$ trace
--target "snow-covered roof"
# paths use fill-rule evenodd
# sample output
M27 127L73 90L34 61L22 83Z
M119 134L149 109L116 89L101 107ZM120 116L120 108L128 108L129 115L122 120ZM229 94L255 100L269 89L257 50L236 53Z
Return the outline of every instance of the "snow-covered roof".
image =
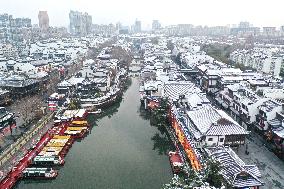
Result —
M187 101L187 102L191 108L196 107L199 105L205 104L209 104L210 102L207 98L205 94L201 93L194 93L190 94L185 96L185 97Z
M222 79L220 80L225 81L242 81L243 79L243 77L241 76L235 76L231 75L233 76L222 76Z
M278 102L274 100L269 100L264 102L263 101L262 106L261 104L258 108L263 111L266 112L270 112L275 108L279 108L283 106Z
M72 85L76 85L81 83L86 79L82 77L76 78L78 77L72 77L67 81Z
M162 83L161 81L149 81L145 83L144 86L144 90L158 90L158 86L160 85L161 87Z
M207 136L219 136L236 135L247 135L248 133L245 129L238 124L234 124L227 121L228 123L223 124L221 123L213 124L206 133ZM218 122L221 122L219 119Z
M277 129L273 129L273 133L274 133L279 136L279 137L284 138L284 127L278 127Z
M216 76L220 74L221 72L221 70L215 70L209 69L211 70L207 70L207 75L211 75L212 77L212 75Z
M260 186L264 184L260 179L261 175L259 169L254 165L246 165L231 148L227 147L219 146L218 147L214 147L206 148L205 150L208 154L211 157L215 160L216 160L221 164L220 166L221 170L220 171L223 177L232 187L241 188Z
M29 79L30 78L38 79L43 78L49 75L47 74L49 73L47 73L43 71L42 72L38 72L34 74L29 75Z
M179 99L179 96L182 95L186 95L194 93L198 93L201 92L199 88L196 87L194 83L188 82L168 82L164 84L163 90L163 94L164 96L169 98L173 100L175 100Z
M227 114L224 111L213 108L210 104L206 104L202 106L188 111L187 112L188 117L191 121L200 132L204 135L216 136L233 135L245 135L249 133L235 121Z
M253 85L265 85L268 83L264 80L254 80L250 79L252 80L248 80L248 84L249 83Z
M56 86L60 87L70 87L73 85L71 83L65 80L63 81Z
M97 83L106 83L107 81L107 79L105 78L94 78L93 77L92 82Z
M94 63L95 61L93 59L90 59L86 60L82 63L85 65L90 65Z
M190 119L197 128L202 134L205 134L211 126L213 122L214 123L216 122L221 118L222 118L217 112L211 105L205 105L196 110L193 110L187 111L187 114Z

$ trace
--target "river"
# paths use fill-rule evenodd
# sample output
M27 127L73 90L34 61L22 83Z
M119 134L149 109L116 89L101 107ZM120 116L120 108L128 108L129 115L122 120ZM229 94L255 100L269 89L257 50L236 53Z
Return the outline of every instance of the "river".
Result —
M162 138L166 138L156 127L151 126L147 116L142 116L140 111L139 88L139 80L133 77L131 85L125 93L121 102L112 107L112 112L102 118L98 119L90 134L85 138L79 142L75 142L65 158L66 162L64 166L60 168L58 177L54 180L42 181L36 181L28 180L20 181L15 188L20 189L92 189L96 188L101 189L158 189L164 184L169 182L172 176L168 157L166 154L168 144L163 142Z

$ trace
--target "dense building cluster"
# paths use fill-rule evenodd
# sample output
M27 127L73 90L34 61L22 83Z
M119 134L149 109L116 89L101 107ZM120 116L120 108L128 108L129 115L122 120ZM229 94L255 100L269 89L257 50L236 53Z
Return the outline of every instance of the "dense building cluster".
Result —
M60 75L60 70L64 69L80 62L83 57L87 55L88 49L87 43L92 47L96 47L106 40L101 38L89 39L91 38L80 39L76 39L46 40L31 44L23 50L27 51L25 56L18 57L15 59L11 59L11 57L14 57L11 51L10 53L2 53L7 56L1 56L0 65L1 84L1 88L8 90L11 97L16 98L28 95L38 92L50 78L50 74L57 69Z
M24 34L29 32L32 26L31 21L31 19L27 18L13 18L13 16L8 14L1 14L0 17L0 41L15 41L24 39L25 38Z
M275 76L279 76L284 61L283 58L283 50L280 48L271 48L269 46L265 47L261 47L263 48L256 47L252 49L247 50L245 49L237 50L231 53L230 58L234 63L241 64L248 67L252 68L258 71L266 74L270 74Z
M195 77L198 84L203 91L213 96L221 106L224 109L230 113L240 124L246 128L256 128L271 134L276 138L270 140L274 141L275 145L280 147L279 150L283 151L283 148L279 142L279 136L281 142L283 137L279 132L283 129L280 123L282 119L282 104L284 99L283 86L282 82L279 78L280 67L283 61L281 56L273 57L273 49L255 49L250 51L236 51L230 55L237 62L240 60L242 64L255 68L256 71L249 70L243 71L237 68L229 67L225 64L209 58L208 56L203 53L194 51L189 47L190 54L187 51L183 57L183 63L190 69L197 70ZM270 56L265 56L263 53L270 54ZM249 52L254 53L255 56L250 55ZM195 54L194 52L198 55L189 55L191 54Z
M48 11L38 11L38 25L32 25L30 18L15 18L11 15L0 14L0 105L3 106L20 99L29 99L36 95L40 96L50 111L57 111L56 118L61 118L64 111L72 106L82 108L97 114L100 109L112 104L122 97L128 76L139 76L140 82L139 91L141 107L155 116L155 110L163 111L162 119L167 139L172 140L174 152L168 154L177 157L186 177L190 177L189 172L197 176L201 185L208 186L206 178L211 160L218 163L223 187L228 188L260 188L268 179L256 160L251 164L240 158L239 149L245 151L244 155L249 155L248 145L252 132L258 133L277 156L283 159L284 155L284 86L283 82L284 70L284 51L280 41L284 39L284 27L262 27L253 27L249 22L242 22L237 26L196 26L189 24L162 26L159 20L153 20L151 28L144 32L141 20L136 19L132 26L125 26L118 22L116 25L93 24L92 16L87 13L70 10L69 17L69 27L50 27ZM218 56L226 55L227 62L218 60L203 49L211 46ZM11 119L13 115L1 106L0 113ZM6 128L1 124L1 132ZM219 53L217 46L223 48Z
M260 170L254 165L246 165L237 155L233 150L237 146L247 145L246 139L250 133L250 130L255 129L263 133L275 147L277 152L283 155L283 104L284 96L283 85L275 72L259 70L256 72L249 70L243 71L216 60L205 53L200 47L200 38L169 38L159 37L159 41L154 44L150 42L145 42L140 46L144 56L143 66L141 72L142 83L140 89L141 103L146 109L153 110L158 107L162 99L167 99L169 106L170 123L179 143L184 148L182 152L193 168L198 171L206 167L206 161L209 156L214 158L222 165L221 172L228 186L239 188L242 187L258 187L262 185ZM173 44L172 52L168 49L169 43ZM278 67L282 62L282 57L280 62L275 63ZM171 57L177 57L172 60Z

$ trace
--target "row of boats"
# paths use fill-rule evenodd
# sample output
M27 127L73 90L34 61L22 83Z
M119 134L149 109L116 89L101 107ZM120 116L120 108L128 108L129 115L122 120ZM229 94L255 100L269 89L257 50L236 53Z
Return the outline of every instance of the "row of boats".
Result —
M78 139L85 137L90 130L90 125L86 119L88 114L86 111L78 110L72 112L76 114L72 119L67 120L65 119L55 121L54 124L41 138L26 154L4 179L0 183L0 189L8 189L12 188L17 181L21 179L53 179L58 176L58 172L57 168L64 165L65 161L64 158L68 152L73 143Z

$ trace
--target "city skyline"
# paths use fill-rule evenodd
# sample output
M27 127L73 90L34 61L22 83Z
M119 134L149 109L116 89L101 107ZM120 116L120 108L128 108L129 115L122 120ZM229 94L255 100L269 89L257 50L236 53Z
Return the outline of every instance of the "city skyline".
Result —
M70 10L74 10L89 13L93 18L93 24L107 24L120 22L124 25L133 25L136 19L142 21L142 29L151 29L152 20L159 20L163 26L167 25L184 24L189 24L206 26L221 26L237 24L241 21L247 21L256 26L262 27L267 26L272 26L279 27L284 25L284 15L281 15L281 8L284 3L279 0L275 0L265 1L250 1L248 2L244 0L228 2L224 0L212 1L207 0L195 1L176 0L175 4L168 2L146 0L138 4L128 0L114 1L110 0L104 1L95 1L85 0L81 1L75 0L70 1L64 0L59 1L51 0L47 1L41 0L36 1L32 0L22 1L18 0L4 2L0 8L0 12L11 14L16 17L27 17L32 19L32 24L38 24L37 16L39 11L47 11L50 18L50 26L61 26L68 27L69 23L69 15ZM29 11L26 9L18 9L18 7L28 7Z
M86 0L2 0L0 8L0 189L32 189L61 188L76 189L80 188L167 189L187 188L220 189L226 188L247 189L284 189L284 17L280 0L238 0L178 0L174 1Z

